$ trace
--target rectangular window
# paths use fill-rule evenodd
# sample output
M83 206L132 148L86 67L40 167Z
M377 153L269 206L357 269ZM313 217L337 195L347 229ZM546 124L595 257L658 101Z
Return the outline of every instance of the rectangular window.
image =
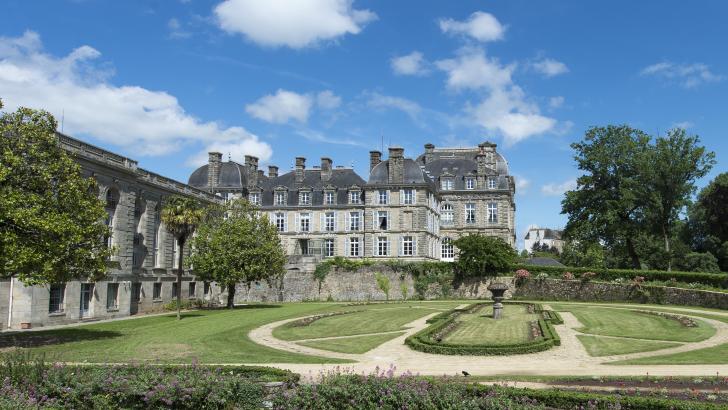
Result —
M334 256L335 248L335 244L334 239L325 239L324 242L324 256L327 257L332 257Z
M360 213L358 212L350 212L349 221L349 230L352 231L356 231L360 230Z
M389 200L388 190L379 190L378 193L378 203L381 204L388 204Z
M488 182L487 180L488 185L488 189L496 189L496 182L497 182L495 178L488 178Z
M389 242L387 238L388 237L378 237L377 240L377 251L376 255L379 256L388 256L389 254Z
M350 256L355 257L361 256L360 255L360 242L358 237L354 237L349 239L349 252Z
M466 189L470 190L475 189L475 179L473 178L466 178L465 181L466 185Z
M324 222L324 230L328 232L332 232L335 231L335 213L333 212L327 212L325 213Z
M275 204L278 205L285 205L286 203L286 193L284 192L276 192L275 195Z
M191 282L189 283L188 296L190 298L194 298L196 294L196 282Z
M66 284L54 284L50 286L49 313L60 313L64 311L65 285Z
M153 299L155 300L159 300L161 299L162 283L157 282L153 284Z
M209 295L210 291L210 282L204 282L203 285L203 292L204 296L205 296Z
M411 236L406 236L402 237L402 247L401 251L403 256L413 256L414 252L414 246L413 237Z
M310 217L310 213L301 213L300 216L300 226L299 228L300 232L310 232L311 224Z
M476 208L474 203L469 203L465 204L465 213L466 219L465 223L472 224L476 222Z
M489 203L488 206L488 222L491 223L497 223L498 221L498 214L497 203Z
M119 283L108 283L107 286L107 309L118 309L118 295Z
M414 193L413 189L406 189L402 190L402 192L403 197L402 198L402 204L413 204L414 202Z
M332 191L328 191L326 192L325 193L325 204L334 204L335 202L335 193Z
M259 206L260 204L260 193L250 193L249 196L249 202L254 205Z
M352 204L359 204L360 202L360 192L358 191L354 191L350 192L349 202Z
M136 303L140 302L141 298L141 285L143 285L139 282L134 282L136 283L132 283L132 292L131 299L132 303Z
M275 213L275 224L278 232L285 232L286 224L286 217L285 213L281 212L277 212L279 213Z
M178 294L178 285L175 281L173 284L172 282L172 298L177 298Z
M442 190L452 190L453 188L453 179L451 178L443 178L441 181L441 186Z
M311 193L309 192L300 192L299 197L299 205L310 205L311 201Z
M388 228L388 212L386 211L377 211L377 219L378 229L381 230L387 230Z

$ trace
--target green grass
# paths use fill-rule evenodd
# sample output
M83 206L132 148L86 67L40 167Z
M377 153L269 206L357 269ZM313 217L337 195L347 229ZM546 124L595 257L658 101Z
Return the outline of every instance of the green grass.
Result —
M278 327L273 332L274 337L284 340L294 341L295 340L376 333L403 330L403 325L438 311L435 310L398 305L367 305L368 309L363 311L328 317L317 320L306 326L296 326L289 324ZM365 306L350 307L354 310L365 308Z
M622 361L610 362L606 364L625 365L682 365L699 364L703 365L714 364L728 364L728 344L723 344L714 347L699 349L686 352L667 355L655 356Z
M703 321L697 320L698 327L685 327L675 320L629 310L587 306L569 306L557 304L550 304L556 311L569 311L582 323L583 327L575 330L589 334L610 336L627 337L641 339L686 342L694 342L704 340L714 335L717 330Z
M503 318L496 320L492 318L492 307L488 306L474 313L463 314L456 319L459 324L454 331L445 337L444 342L452 344L490 344L494 345L522 343L529 341L529 327L528 322L538 320L538 315L527 313L525 305L513 305L505 304L503 314Z
M590 355L596 357L652 351L678 346L681 343L655 341L649 340L627 339L603 337L586 335L577 335L577 337Z
M334 352L359 354L364 353L377 347L383 343L402 335L405 332L398 332L396 333L388 333L376 335L361 336L319 340L306 341L296 343L301 345Z
M0 346L35 346L28 349L35 353L44 354L51 360L74 362L120 362L144 361L186 363L196 360L202 363L269 363L284 362L307 363L329 363L342 361L297 354L274 349L255 343L248 338L248 332L264 324L287 318L340 309L341 305L314 303L301 304L257 305L231 310L204 310L185 313L182 321L177 321L174 314L136 318L53 330L1 335Z

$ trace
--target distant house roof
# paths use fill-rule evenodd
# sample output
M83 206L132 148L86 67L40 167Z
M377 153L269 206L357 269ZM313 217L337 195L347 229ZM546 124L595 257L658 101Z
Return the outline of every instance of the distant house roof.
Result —
M555 259L543 257L532 257L526 260L526 264L530 265L541 266L565 266Z
M527 239L531 239L531 232L534 232L543 230L544 232L543 237L537 239L542 239L561 240L562 238L563 231L554 229L546 228L539 228L537 229L533 229L529 230L524 239L529 240ZM535 239L537 238L532 238Z

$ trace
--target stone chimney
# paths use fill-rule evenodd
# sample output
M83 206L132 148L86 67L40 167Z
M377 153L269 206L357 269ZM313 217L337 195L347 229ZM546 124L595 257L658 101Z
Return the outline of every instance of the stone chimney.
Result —
M261 180L265 175L264 176L264 171L261 169L259 169L258 172L258 179Z
M486 166L494 170L495 170L496 166L496 144L492 143L486 141L478 145L479 149L479 153L485 154L486 159Z
M269 178L274 178L278 177L278 172L279 168L277 166L273 165L269 165L268 170L268 174Z
M370 172L371 172L373 168L381 162L381 158L382 154L380 151L370 151Z
M219 186L222 160L222 153L218 152L209 152L208 163L208 176L207 184L210 191L213 191L215 187Z
M434 151L435 147L434 144L428 143L424 146L425 150L424 163L425 165L433 161L434 159Z
M296 157L295 162L295 181L298 183L302 183L304 179L305 161L306 161L305 157Z
M389 183L404 183L404 148L398 147L389 147L389 160L388 164L389 168Z
M332 167L333 163L331 159L326 157L322 157L321 160L321 167L320 165L321 173L321 180L325 182L329 180L331 178L332 172Z
M245 155L244 160L245 158L245 164L247 172L247 183L250 188L258 186L258 158L250 155Z

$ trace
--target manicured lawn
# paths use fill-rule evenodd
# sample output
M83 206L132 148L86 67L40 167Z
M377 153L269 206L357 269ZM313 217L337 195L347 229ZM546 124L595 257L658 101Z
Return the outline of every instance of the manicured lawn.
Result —
M623 354L652 351L678 346L680 343L655 341L649 340L628 339L614 338L585 335L577 335L577 337L584 346L589 354L596 357Z
M606 364L631 365L658 365L662 364L669 365L708 364L728 364L728 344L723 344L717 346L680 353L658 356L648 357L624 361L610 362Z
M328 317L317 320L306 326L284 325L274 330L273 335L277 338L284 340L295 340L374 333L402 330L404 325L427 315L438 312L439 311L427 308L412 307L405 305L371 305L364 311ZM364 309L364 306L353 306L348 310L357 310Z
M492 319L492 307L488 306L473 313L462 314L457 320L460 324L443 341L454 344L508 344L521 343L529 341L529 326L528 322L538 320L538 315L527 313L525 305L513 305L505 304L502 318L498 320Z
M314 340L310 341L298 342L298 344L314 348L344 353L352 353L357 354L364 353L382 344L403 334L405 332L398 332L396 333L389 333L374 335L349 337L334 339Z
M314 303L294 303L275 305L253 305L233 310L204 310L185 313L183 320L177 321L173 314L86 325L61 329L0 336L0 346L36 346L29 349L34 353L44 353L49 360L76 362L116 362L149 361L188 363L196 360L202 363L267 363L282 362L311 363L338 362L333 360L291 353L266 347L251 341L246 335L253 329L267 323L287 318L341 309L341 305Z
M627 337L642 339L687 342L693 342L707 339L715 334L715 329L703 321L697 320L698 327L685 327L675 320L629 310L600 307L550 304L557 311L570 311L584 326L576 330L588 334L612 336Z

